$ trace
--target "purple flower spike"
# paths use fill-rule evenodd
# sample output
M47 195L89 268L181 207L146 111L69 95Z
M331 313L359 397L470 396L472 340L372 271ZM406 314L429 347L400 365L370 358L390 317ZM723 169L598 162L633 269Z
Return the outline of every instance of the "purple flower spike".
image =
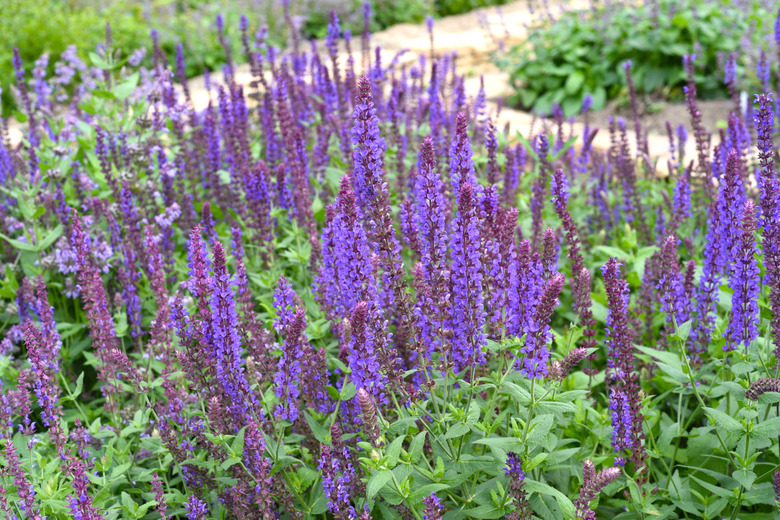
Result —
M207 504L192 493L187 501L182 504L184 506L188 520L205 520L209 512Z
M542 378L548 375L549 346L552 336L550 325L550 319L558 302L557 298L564 285L564 275L557 274L548 279L536 310L533 322L530 328L527 332L526 343L522 350L525 354L524 366L521 372L530 378Z
M596 512L590 509L590 502L596 499L601 491L610 483L618 478L621 472L620 468L608 468L596 473L595 466L591 460L586 459L583 471L583 483L578 498L574 501L575 509L575 518L578 520L596 520Z
M452 251L451 279L452 287L452 327L453 331L452 350L452 360L456 373L477 363L482 363L484 359L483 347L486 340L484 329L486 316L484 304L479 224L473 189L470 183L466 182L460 188L457 216L453 224L452 241L451 245Z
M297 308L287 330L281 358L279 360L274 381L276 385L276 395L280 401L276 411L277 417L288 420L294 424L299 414L298 403L301 393L301 378L302 368L301 364L304 354L302 346L305 339L306 318L304 310Z
M725 351L734 350L743 344L746 350L750 344L758 335L758 297L761 289L760 270L756 258L758 251L755 237L757 225L754 205L752 201L746 201L743 212L739 238L733 254L733 260L730 267L729 286L733 291L732 298L732 311L726 333L728 342L724 347Z

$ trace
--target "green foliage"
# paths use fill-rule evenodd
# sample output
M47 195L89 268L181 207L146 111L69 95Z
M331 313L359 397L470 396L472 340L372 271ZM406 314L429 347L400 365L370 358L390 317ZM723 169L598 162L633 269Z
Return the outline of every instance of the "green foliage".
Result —
M510 2L507 0L434 0L434 4L437 14L438 15L443 16L459 14L469 10L497 5L503 5Z
M656 2L626 4L615 2L592 11L564 13L556 22L545 21L530 31L528 39L505 55L497 58L500 65L510 72L511 83L515 91L514 102L524 108L548 115L554 103L560 104L568 117L578 112L586 95L592 94L594 111L602 109L607 101L619 96L625 89L625 77L620 66L630 59L633 63L633 76L639 93L661 93L665 98L680 99L686 75L681 65L683 55L696 53L697 59L696 81L698 94L705 99L725 94L721 62L723 55L738 50L747 33L756 42L771 30L772 14L756 2L750 2L747 9L724 0L660 0ZM753 33L747 30L755 25Z

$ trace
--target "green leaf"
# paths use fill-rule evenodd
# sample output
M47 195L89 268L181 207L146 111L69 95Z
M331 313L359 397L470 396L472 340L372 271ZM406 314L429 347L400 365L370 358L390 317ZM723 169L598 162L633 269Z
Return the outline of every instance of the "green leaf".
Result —
M341 401L348 401L353 398L356 394L357 390L356 386L350 381L342 391L341 398L340 396Z
M38 245L38 250L41 251L47 248L56 240L61 236L63 232L63 228L62 224L59 224L53 229L42 239Z
M136 72L120 83L113 87L111 91L114 97L119 100L123 100L130 96L138 84L140 76L138 72Z
M241 457L243 455L244 447L244 441L245 431L248 426L244 426L244 427L240 429L233 442L231 445L231 450L233 455Z
M94 66L100 69L105 70L109 70L113 68L112 65L102 58L95 52L90 52L88 55L90 60Z
M369 500L373 499L377 494L392 478L393 474L391 470L387 469L383 469L372 475L366 487L366 498Z
M537 493L551 496L555 498L565 517L573 517L575 510L574 505L566 495L545 483L526 478L524 488L528 493Z
M132 499L132 498L127 492L122 492L121 496L122 506L130 512L134 512L137 505Z
M733 472L732 477L741 485L746 489L751 489L755 480L757 476L754 472L747 469L741 469Z
M534 418L527 439L528 445L538 445L542 438L546 437L552 427L555 416L554 414L543 414Z
M596 250L605 253L609 257L613 257L624 260L627 260L631 258L631 254L626 252L619 248L611 246L604 245L600 245L593 248Z
M448 439L462 436L471 431L471 429L469 425L463 423L459 423L449 428L447 432L443 437L443 439Z
M713 420L717 427L722 428L729 433L744 434L744 430L741 423L732 417L721 411L710 407L704 407L705 413Z
M309 412L305 412L304 416L311 431L317 441L321 443L326 444L329 442L328 439L330 432L315 419Z
M496 519L504 517L506 514L506 510L500 509L493 505L483 505L476 508L468 509L463 511L469 518L484 519Z
M581 71L576 71L570 75L569 75L565 83L565 90L567 94L572 95L576 94L580 89L584 83L585 79L585 75Z
M36 252L38 251L37 247L26 242L11 238L4 234L0 233L0 237L1 237L11 244L14 248L21 251Z
M751 437L762 439L773 438L777 436L780 431L780 417L775 417L761 422L751 431Z
M388 447L384 453L388 460L387 464L389 467L393 467L397 464L402 446L404 438L403 436L398 436Z
M231 467L236 464L238 464L242 461L241 457L231 457L223 462L220 466L221 469L225 470Z
M521 439L510 437L491 437L478 439L473 441L474 444L481 444L501 449L505 451L516 451L522 449L522 444Z
M423 430L416 435L410 444L409 449L410 458L412 463L416 463L419 461L423 451L425 436L426 438L427 431Z
M82 372L78 377L76 382L76 386L72 393L71 394L74 399L78 397L81 394L83 387L84 372Z

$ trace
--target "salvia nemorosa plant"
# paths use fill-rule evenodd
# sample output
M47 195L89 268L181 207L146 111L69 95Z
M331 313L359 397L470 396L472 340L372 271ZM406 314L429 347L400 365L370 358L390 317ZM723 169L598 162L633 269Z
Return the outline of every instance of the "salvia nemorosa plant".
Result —
M243 18L239 31L252 82L241 84L242 71L232 63L230 33L220 18L215 31L227 54L224 72L210 74L202 97L184 84L184 53L169 65L153 33L154 65L150 70L101 48L87 65L71 52L61 58L51 79L40 69L29 78L15 54L24 139L13 141L3 121L0 143L0 255L4 264L0 278L0 509L7 518L57 519L398 518L767 518L777 510L780 419L777 408L780 324L780 182L775 165L777 121L773 88L766 87L747 111L734 105L720 134L704 127L695 94L695 57L684 58L691 129L668 127L670 178L659 176L637 108L633 106L635 147L625 121L612 119L608 150L595 147L596 128L569 126L559 110L517 135L502 129L484 91L468 92L454 56L430 51L412 60L371 49L368 8L359 50L332 14L323 48L293 38L289 49L275 48ZM764 53L764 83L777 82L775 54ZM727 87L739 93L740 82L730 73ZM697 154L684 153L689 132ZM634 99L630 63L624 70Z

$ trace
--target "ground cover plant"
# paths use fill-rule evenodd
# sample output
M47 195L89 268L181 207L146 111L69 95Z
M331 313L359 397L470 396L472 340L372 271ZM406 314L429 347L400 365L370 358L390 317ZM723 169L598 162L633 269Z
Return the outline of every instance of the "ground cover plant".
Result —
M151 69L116 60L110 41L84 66L95 82L73 90L43 75L28 77L16 53L16 86L27 122L21 144L11 144L5 123L0 150L3 325L0 362L0 509L7 518L61 519L394 518L436 519L477 518L768 518L778 512L780 414L780 182L775 164L776 104L768 87L743 110L738 97L719 140L702 128L696 98L696 56L684 57L692 131L669 131L671 178L661 178L638 119L632 144L624 120L576 134L559 111L524 134L498 130L481 91L469 96L453 56L426 55L407 68L376 50L365 32L347 57L335 52L342 30L334 13L324 49L301 44L281 53L241 20L240 40L255 80L239 86L229 56L222 81L209 79L210 104L196 110L184 82L185 54L172 64L155 44ZM596 131L609 131L613 145L604 152L591 147ZM685 156L686 140L696 141L696 157ZM225 42L223 22L214 31Z
M775 3L762 1L731 2L718 0L657 0L649 2L592 2L589 11L568 10L557 16L542 17L530 31L527 39L507 52L497 55L497 61L508 72L515 91L512 102L525 109L548 115L554 103L561 105L567 117L576 114L586 96L592 96L594 110L601 110L607 101L627 94L628 87L619 67L628 60L633 61L635 86L639 93L674 100L684 100L683 88L688 80L680 65L683 56L696 53L697 59L696 79L699 96L707 98L728 96L722 67L732 52L739 58L738 77L753 89L759 89L769 74L770 62L767 57ZM763 60L763 68L756 74L757 64Z

